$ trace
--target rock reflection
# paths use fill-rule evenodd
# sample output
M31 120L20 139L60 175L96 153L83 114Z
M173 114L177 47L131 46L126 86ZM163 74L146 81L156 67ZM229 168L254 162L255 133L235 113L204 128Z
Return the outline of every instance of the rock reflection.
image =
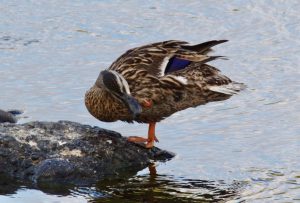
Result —
M74 188L74 185L67 184L63 183L45 183L33 184L30 182L18 181L7 176L8 175L0 174L0 195L8 195L15 194L21 189L38 189L45 193L50 194L56 195L67 196L71 194L70 189L70 188Z
M164 202L216 202L223 201L237 197L238 192L243 185L239 183L227 184L222 181L214 181L182 178L169 175L159 175L154 164L151 164L148 168L150 173L146 175L138 175L134 176L131 174L123 175L116 177L104 179L95 185L90 185L77 187L73 185L59 184L46 184L30 185L24 186L24 183L21 184L13 181L5 177L0 177L0 195L15 194L21 189L38 189L48 195L58 195L61 197L80 197L92 203L109 202L149 202L147 203Z
M0 195L14 194L16 191L20 186L17 182L6 176L2 174L0 174Z

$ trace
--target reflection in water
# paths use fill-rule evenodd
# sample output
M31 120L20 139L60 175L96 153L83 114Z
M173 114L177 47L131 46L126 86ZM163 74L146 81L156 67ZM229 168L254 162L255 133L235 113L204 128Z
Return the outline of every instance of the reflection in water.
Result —
M19 37L5 36L0 36L0 51L1 49L6 50L11 50L15 49L19 46L28 46L35 43L39 43L39 40L35 39L23 39Z
M158 202L217 202L221 201L236 202L241 202L255 200L259 199L263 201L272 198L279 200L290 199L290 195L294 196L293 200L300 200L299 192L297 192L300 188L300 175L296 172L287 175L282 172L256 168L253 167L249 172L256 174L257 177L244 181L235 181L231 184L227 184L223 181L215 181L194 179L190 179L168 175L160 175L157 171L155 165L149 165L149 174L132 176L128 174L117 177L100 181L95 185L89 185L78 187L70 185L60 184L52 184L24 185L4 176L0 176L0 202L17 202L13 200L21 198L23 203L41 202L39 201L47 198L48 202L63 202L82 203L87 201L92 203L109 202L147 202L151 203ZM35 201L31 198L35 196Z
M1 174L0 175L0 195L3 195L12 194L20 187L19 184L18 184L13 180Z
M29 183L19 182L4 175L0 175L0 195L9 195L18 193L18 191L26 189L37 189L37 188L45 193L50 194L65 196L71 195L70 194L70 190L68 189L72 188L72 185L63 184L49 183L45 183L33 184ZM1 198L0 201L1 203Z
M98 183L96 187L100 191L107 195L99 199L96 199L90 202L116 202L120 201L125 202L127 201L134 202L199 202L200 200L209 202L211 201L215 202L227 199L236 195L239 189L243 185L236 183L229 185L226 184L222 181L215 181L191 179L179 178L169 175L160 175L156 173L156 169L154 164L149 166L150 175L141 175L128 178L120 178L113 180L105 180Z
M75 197L79 197L94 203L105 202L171 202L197 202L201 201L208 202L215 202L234 197L243 185L239 183L234 183L230 185L225 184L223 181L215 181L191 179L179 178L169 175L158 175L154 164L151 164L148 169L150 173L145 175L129 176L110 178L100 181L95 186L76 187L71 185L47 183L48 184L29 185L25 186L15 182L6 177L0 177L0 194L5 195L13 194L17 197L27 191L25 190L38 193L39 198L49 198L49 195L60 197L65 197L71 200ZM43 192L43 194L39 193L36 189L37 189ZM78 201L82 203L86 201Z

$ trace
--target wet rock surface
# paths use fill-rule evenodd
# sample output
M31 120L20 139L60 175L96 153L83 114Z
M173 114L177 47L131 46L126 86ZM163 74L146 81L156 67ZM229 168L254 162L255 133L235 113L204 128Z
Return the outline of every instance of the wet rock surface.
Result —
M0 174L19 180L38 182L65 182L77 184L83 184L95 182L108 177L120 176L124 173L129 174L134 174L146 167L154 160L166 161L172 158L175 154L155 148L150 150L136 144L130 143L118 133L100 128L68 121L61 121L57 122L33 122L17 125L18 124L4 123L0 124Z

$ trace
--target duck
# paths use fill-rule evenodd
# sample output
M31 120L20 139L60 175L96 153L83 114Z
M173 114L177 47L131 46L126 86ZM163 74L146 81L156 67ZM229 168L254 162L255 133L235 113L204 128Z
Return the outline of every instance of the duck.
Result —
M126 139L130 142L137 143L143 143L146 148L150 149L154 147L154 143L159 141L155 133L155 127L157 123L177 112L192 107L196 107L207 103L225 100L237 93L245 88L245 84L233 81L228 77L222 74L220 70L206 63L220 58L227 59L223 56L210 56L209 54L214 46L229 41L227 40L217 40L207 41L203 43L192 45L185 41L175 40L170 40L150 44L130 49L123 54L112 63L109 68L100 72L95 82L85 94L85 105L90 114L101 121L107 122L124 121L130 123L136 122L141 123L145 123L149 125L147 138L136 136L131 136Z

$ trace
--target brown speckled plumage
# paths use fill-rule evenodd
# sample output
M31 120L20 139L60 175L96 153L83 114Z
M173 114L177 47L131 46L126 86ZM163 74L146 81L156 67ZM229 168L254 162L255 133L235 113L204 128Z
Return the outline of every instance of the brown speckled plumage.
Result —
M126 105L111 94L107 89L95 84L87 92L85 98L85 104L90 113L99 120L110 122L120 120L130 122L135 121L145 123L158 122L174 113L190 107L194 107L214 101L218 101L227 99L233 94L243 88L242 84L233 82L227 77L221 74L219 70L205 63L218 57L205 55L210 51L212 46L225 42L227 40L213 41L206 42L202 44L191 46L186 42L173 40L147 45L129 50L118 58L109 68L108 71L114 71L121 75L127 82L132 96L141 104L146 100L151 100L153 105L149 108L144 106L140 115L133 117ZM172 72L166 73L164 72L168 62L173 57L190 61L190 63L186 68Z

